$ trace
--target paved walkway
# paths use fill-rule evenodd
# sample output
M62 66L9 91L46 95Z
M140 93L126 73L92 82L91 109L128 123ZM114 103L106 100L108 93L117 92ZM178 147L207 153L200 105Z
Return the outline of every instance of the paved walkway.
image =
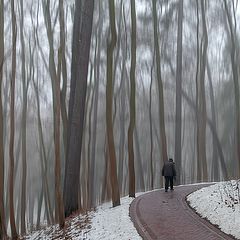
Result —
M130 207L130 216L139 233L143 238L148 240L152 239L167 240L222 240L235 239L225 234L206 220L198 216L188 205L185 200L186 196L190 193L207 185L190 185L184 186L175 187L174 191L165 193L163 189L144 194L136 198L132 203Z

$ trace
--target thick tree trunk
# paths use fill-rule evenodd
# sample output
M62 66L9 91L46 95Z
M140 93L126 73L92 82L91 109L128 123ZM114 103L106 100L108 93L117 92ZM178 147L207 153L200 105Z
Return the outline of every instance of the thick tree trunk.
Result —
M65 170L64 195L65 215L66 217L78 209L78 199L79 181L80 163L82 143L83 130L85 107L86 94L89 58L93 16L94 0L81 0L83 1L75 0L75 11L73 32L72 53L71 80L68 121L67 154Z
M14 139L15 131L14 127L15 117L14 111L15 103L15 87L16 65L16 40L17 36L16 19L14 7L14 0L11 0L11 6L12 28L12 67L11 84L11 88L10 109L10 127L9 158L9 205L10 219L10 223L11 233L12 239L17 239L18 237L15 221L14 206L14 186L13 182L14 168Z
M153 18L154 38L154 42L156 54L156 72L158 88L159 114L160 132L161 146L159 146L161 150L160 170L162 168L163 162L168 160L167 149L167 145L165 128L165 124L164 101L164 95L162 79L161 74L161 67L160 54L160 50L158 32L158 21L156 5L156 0L152 0L153 12ZM162 183L162 178L160 178L160 186L162 186L163 182Z
M176 105L175 126L175 158L177 175L176 182L178 184L180 184L180 176L182 173L181 169L182 159L182 146L181 142L182 138L182 96L181 92L182 86L182 40L183 18L183 0L179 0L178 7L178 23L177 44L177 59L176 80Z
M108 155L110 171L110 176L112 196L112 201L113 207L120 205L120 197L118 181L117 176L116 157L115 146L114 142L112 113L113 93L113 54L116 44L117 38L115 24L115 0L109 0L108 3L109 7L110 25L110 32L111 36L108 40L107 47L107 73L106 96L106 117L107 139L107 143Z

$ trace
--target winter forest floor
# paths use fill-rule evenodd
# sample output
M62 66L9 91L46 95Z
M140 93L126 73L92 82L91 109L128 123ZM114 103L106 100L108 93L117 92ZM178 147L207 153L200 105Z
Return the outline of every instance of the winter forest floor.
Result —
M174 191L165 193L163 189L152 191L144 194L140 193L136 195L139 196L134 200L128 197L121 198L121 206L111 208L111 202L103 204L94 211L90 212L86 215L79 215L73 216L67 220L65 232L60 231L57 226L50 226L30 234L22 239L56 239L97 240L104 239L108 240L119 239L131 240L146 239L166 239L170 240L193 239L235 239L240 239L240 231L238 226L240 225L240 209L239 186L239 181L232 181L228 182L222 182L215 184L206 184L188 185L175 187Z

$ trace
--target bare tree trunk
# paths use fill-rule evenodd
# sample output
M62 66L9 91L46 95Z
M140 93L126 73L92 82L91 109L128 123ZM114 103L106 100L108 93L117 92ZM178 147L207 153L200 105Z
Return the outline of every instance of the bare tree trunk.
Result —
M152 115L152 94L153 76L154 61L155 55L155 50L154 48L153 59L151 69L151 79L149 91L149 99L150 97L149 104L149 118L150 136L150 189L153 190L154 186L154 175L153 158L153 138Z
M39 198L38 204L37 219L36 225L36 229L39 229L40 225L41 215L42 210L43 196L43 186L44 188L43 184L44 184L42 180L42 186Z
M181 143L182 137L182 96L181 92L182 86L182 39L183 17L183 0L179 0L178 5L178 23L177 44L177 59L176 80L176 105L175 126L175 157L177 176L176 180L177 184L180 184L180 176L182 173L181 169L182 159L182 147Z
M206 118L207 120L206 113L206 107L205 86L205 71L206 67L207 51L208 42L207 29L206 23L205 12L204 0L201 0L201 8L203 35L203 49L201 55L200 67L199 92L200 101L199 102L199 112L200 110L199 117L199 135L200 139L199 146L200 155L202 165L203 175L203 181L207 181L208 179L207 163L206 158Z
M215 111L215 104L213 88L211 72L208 59L207 60L207 72L209 83L209 90L210 94L211 108L212 120L213 126L216 132L217 132L216 114ZM214 137L212 137L212 142L213 140L212 146L213 144L212 159L212 167L211 176L213 181L219 181L219 170L218 157L218 153L216 141Z
M67 118L66 101L67 81L67 69L65 53L66 44L65 41L65 26L64 13L63 0L59 0L59 14L60 34L60 41L61 55L62 75L62 89L60 93L61 106L61 110L63 129L63 135L64 145L65 155L66 157L67 145L67 123L68 119Z
M137 128L135 126L134 136L136 149L137 163L138 179L137 179L139 183L139 189L136 190L140 191L138 190L142 191L145 191L144 174L143 173L142 158L141 155L139 139L138 132Z
M53 223L53 213L51 205L48 182L47 177L47 161L46 150L43 137L43 132L41 119L40 108L40 101L38 91L38 87L37 85L33 80L35 93L36 94L37 106L38 127L38 131L40 148L40 155L41 167L43 182L43 188L45 203L45 208L46 210L48 223Z
M200 135L199 130L199 85L198 87L199 83L199 62L199 25L199 5L198 0L196 0L197 6L197 55L196 72L196 80L195 78L196 84L196 115L197 133L196 135L197 139L197 176L197 181L201 181L202 175L202 169L201 167L202 165L200 161L200 153L199 144L200 140L199 139Z
M115 24L115 0L109 0L108 3L109 7L110 25L110 30L111 37L108 38L107 51L107 74L106 97L106 116L107 138L107 145L110 170L110 176L112 195L112 201L113 207L120 205L120 197L118 181L117 177L116 158L114 139L113 132L112 110L113 94L113 54L117 39Z
M61 165L60 144L60 115L61 117L60 108L61 104L60 95L60 85L61 65L61 51L59 48L58 57L58 66L57 77L55 80L54 85L56 85L52 88L56 89L54 91L56 103L54 111L55 115L54 132L55 155L55 189L56 207L55 212L56 210L59 219L57 219L58 222L60 226L60 228L63 228L65 223L64 214L64 209L62 193L61 188Z
M15 98L15 87L16 65L16 40L17 36L16 19L14 7L14 0L11 0L11 6L12 28L12 66L11 85L11 89L10 110L10 127L9 158L9 203L10 221L11 233L12 239L16 239L19 237L18 236L15 223L14 206L14 187L13 183L14 167L14 141L15 129L14 124L15 118L14 114Z
M92 92L92 96L90 101L92 81L93 66L91 69L90 77L89 98L89 103L90 105L89 110L89 114L86 113L85 115L87 120L87 116L88 114L88 134L87 153L87 167L85 171L86 172L87 188L87 209L89 209L91 208L92 196L92 191L91 184L93 188L93 177L91 174L92 169L91 150L91 145L92 133L91 135L92 129L92 114L94 101L95 91L93 88ZM96 52L95 50L95 55L94 59L96 59ZM88 106L88 103L85 105ZM87 109L88 107L87 106L86 108Z
M42 6L44 14L44 18L47 34L49 45L49 71L51 80L52 88L53 115L54 129L54 138L55 160L55 221L59 222L61 229L64 225L64 222L61 209L61 199L60 180L61 172L60 167L61 169L60 162L60 152L58 144L59 141L58 136L60 130L58 127L58 113L58 108L57 103L58 99L57 88L58 83L60 80L60 76L56 75L61 73L57 73L54 56L54 45L53 32L51 20L50 9L50 0L43 0L42 2ZM61 64L59 58L58 60L59 64Z
M4 0L0 0L0 238L5 239L7 234L6 231L5 211L4 206L4 191L5 193L4 186L4 153L3 132L3 119L2 98L2 87L3 73L4 53Z
M25 46L23 30L24 22L23 4L23 0L21 0L20 3L21 14L20 21L20 31L21 47L21 51L22 71L22 85L23 99L22 120L22 180L21 201L21 233L22 235L26 233L26 224L25 220L26 204L26 184L27 172L26 151L26 137L27 131L26 127L27 115L27 87L26 80L25 59Z
M236 44L237 39L236 30L236 25L234 28L232 21L231 15L229 11L227 2L228 1L224 0L224 4L228 22L229 30L230 30L231 46L231 60L232 72L234 84L235 104L236 131L235 130L236 136L236 148L237 152L238 168L238 179L240 176L240 101L238 72L238 64L236 61L236 57L237 53ZM234 12L234 19L235 17L235 10Z
M89 58L90 46L92 29L92 25L94 4L94 0L83 0L81 1L75 0L75 11L73 32L72 53L71 80L70 93L68 121L67 154L65 170L64 195L65 215L66 217L78 209L79 171L80 173L80 162L82 143L83 130L85 107L86 94Z
M94 75L95 77L95 84L94 105L93 126L92 148L91 153L91 167L90 172L91 178L90 187L91 195L90 204L92 208L95 204L96 199L95 188L95 165L96 159L95 161L96 152L97 128L98 108L99 96L100 74L100 60L101 56L102 38L101 33L102 35L103 15L102 17L101 13L103 10L101 1L99 1L99 23L97 43L97 52L95 65L94 69L95 73Z
M167 146L165 129L165 125L164 100L164 95L162 79L161 74L160 50L158 36L158 21L156 5L156 0L152 0L153 12L153 17L154 37L154 43L155 47L156 55L157 81L158 87L159 107L159 114L160 128L160 132L161 146L159 146L161 150L161 152L160 169L162 168L163 162L168 160L167 151ZM162 186L162 178L160 178L160 186Z
M130 79L130 86L131 84L130 93L130 121L128 131L128 157L129 179L129 197L135 197L135 178L134 157L134 150L133 135L135 127L136 117L135 97L136 93L135 80L136 58L136 15L135 4L135 0L131 0L131 19L132 25L131 46L131 58Z
M120 138L119 142L120 142L118 168L118 180L120 189L120 193L123 194L123 165L125 157L125 150L124 152L125 146L125 139L126 135L125 130L126 107L126 99L125 101L126 95L125 79L126 77L126 64L125 64L127 57L127 40L126 21L125 14L123 5L121 5L121 9L123 17L124 28L125 36L124 43L125 43L123 48L122 46L122 54L123 56L122 63L120 89L120 114L119 118L120 122Z

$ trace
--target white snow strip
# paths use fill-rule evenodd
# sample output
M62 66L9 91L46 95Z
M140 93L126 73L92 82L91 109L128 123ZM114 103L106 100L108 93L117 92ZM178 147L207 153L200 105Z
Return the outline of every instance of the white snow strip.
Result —
M191 207L193 207L202 217L206 218L213 224L218 225L221 230L227 234L231 234L238 239L240 239L240 193L239 195L240 180L236 181L236 180L225 182L221 182L211 186L203 188L189 195L187 199L190 203Z
M35 232L25 237L24 239L31 240L43 239L47 240L54 239L94 240L138 240L142 239L137 232L130 218L129 213L129 206L133 199L134 198L124 197L121 200L121 205L113 208L111 202L105 203L100 206L94 211L91 212L86 215L79 215L74 217L67 222L67 227L64 234L62 230L60 232L58 225L54 225ZM143 193L138 193L137 196Z

